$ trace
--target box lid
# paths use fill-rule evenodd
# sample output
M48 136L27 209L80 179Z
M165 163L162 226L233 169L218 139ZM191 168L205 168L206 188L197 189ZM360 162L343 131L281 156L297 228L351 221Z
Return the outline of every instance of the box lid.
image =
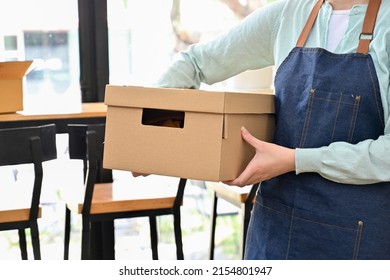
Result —
M105 95L105 104L109 106L147 108L155 108L167 110L175 110L197 112L242 114L265 113L274 113L274 95L267 93L258 93L224 92L188 89L166 88L145 87L133 86L121 86L107 85Z
M0 79L19 79L21 78L28 73L28 71L33 61L10 61L6 62L0 62Z

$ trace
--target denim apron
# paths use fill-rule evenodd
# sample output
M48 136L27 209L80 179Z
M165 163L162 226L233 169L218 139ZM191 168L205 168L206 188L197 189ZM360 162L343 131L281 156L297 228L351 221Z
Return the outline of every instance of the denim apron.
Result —
M315 173L305 173L297 175L291 172L261 183L252 212L246 243L245 259L390 259L390 186L388 182L366 185L352 185L335 183L326 179ZM314 148L329 145L333 142L342 141L355 144L366 139L375 139L384 134L384 119L378 81L372 58L368 53L370 38L365 29L372 33L380 1L371 0L368 6L357 53L345 54L335 54L321 48L307 48L303 47L324 1L320 0L315 6L296 46L279 68L275 78L276 114L276 129L274 143L291 148Z

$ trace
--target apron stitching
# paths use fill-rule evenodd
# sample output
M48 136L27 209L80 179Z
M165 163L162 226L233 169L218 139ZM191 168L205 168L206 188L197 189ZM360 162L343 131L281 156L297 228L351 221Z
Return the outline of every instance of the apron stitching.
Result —
M282 71L279 69L283 69L285 66L283 65L287 64L288 61L290 61L292 56L294 55L294 57L296 52L297 54L297 50L298 48L296 47L291 50L291 51L282 63L281 63L276 71L274 79L275 81L279 79L280 74L278 74ZM276 92L275 93L276 95Z
M294 219L294 211L296 210L292 209L291 219L290 224L289 237L287 246L286 257L285 259L287 260L289 255L289 253L291 242L292 231Z
M374 74L373 74L370 66L369 59L366 59L366 60L368 71L369 72L372 86L373 87L374 99L376 106L379 118L380 118L383 129L384 127L384 120L382 117L382 110L383 110L381 106L379 106L378 101L378 95L377 91L375 87L375 81Z
M250 243L251 245L252 236L253 236L252 232L253 230L253 226L254 220L253 222L254 217L251 217L248 230L247 233L247 238L246 245L247 243L246 248ZM255 208L257 208L257 200L256 202L253 206L253 210L251 211L255 211ZM247 255L247 250L245 250L244 253L244 259L246 259L247 258L246 253Z
M353 103L353 106L356 102L356 99L354 102L340 101L333 100L325 98L317 97L315 97L312 99L319 100L330 102L336 102L341 104L352 105Z
M358 257L358 253L360 248L361 235L362 236L363 223L364 222L360 221L356 224L358 224L357 234L356 236L354 250L353 254L353 258L355 261Z
M337 107L335 119L333 127L332 136L331 138L332 140L333 141L336 128L337 120L339 115L340 109L340 108L342 101L343 93L341 92Z
M257 201L256 202L256 203L263 207L267 209L292 218L293 219L305 221L309 223L313 223L321 225L335 228L347 231L351 231L352 232L356 231L356 229L345 227L320 222L295 216L295 209L292 209L291 215L275 209L265 205Z
M357 117L358 116L358 112L361 99L360 95L355 97L355 100L351 122L350 127L348 138L348 142L352 142L353 135L355 130Z
M286 216L291 217L291 215L275 209L265 205L259 202L255 202L258 204L264 208L265 208L269 210L273 211ZM294 211L293 209L292 211Z
M307 110L302 132L301 139L299 147L303 147L306 139L307 133L308 128L312 111L312 105L314 101L314 99L315 89L311 88L309 93L310 95L309 97L308 108Z
M326 223L324 223L317 221L307 219L298 217L295 217L295 219L304 221L310 223L316 224L333 228L338 229L345 231L348 231L353 232L357 230L355 229L354 229L346 227L339 226Z

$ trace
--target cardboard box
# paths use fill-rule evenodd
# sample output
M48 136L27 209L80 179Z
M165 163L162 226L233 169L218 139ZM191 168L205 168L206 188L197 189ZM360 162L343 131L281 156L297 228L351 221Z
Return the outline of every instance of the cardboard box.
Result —
M32 63L32 61L11 61L7 62L0 62L0 113L9 113L23 110L23 79Z
M222 181L234 179L242 172L254 155L254 149L241 138L241 127L244 126L257 138L267 141L272 141L274 129L274 95L269 93L245 93L217 92L187 89L151 88L127 86L117 86L107 85L105 96L107 108L105 143L103 166L109 169L126 170L139 173L162 175L207 181ZM176 127L169 120L167 126L159 126L151 124L159 112L173 119L177 125L177 118L183 117L181 124Z

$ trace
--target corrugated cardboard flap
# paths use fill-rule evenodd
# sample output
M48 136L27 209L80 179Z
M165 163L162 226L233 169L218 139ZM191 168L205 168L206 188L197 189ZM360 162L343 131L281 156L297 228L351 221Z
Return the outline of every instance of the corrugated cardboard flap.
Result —
M28 71L33 61L10 61L6 62L0 62L0 79L19 79L21 78L28 73Z
M167 110L176 110L196 112L221 113L229 113L233 114L238 113L274 113L274 98L272 94L242 93L211 91L188 89L164 88L143 87L135 86L121 86L107 85L105 95L105 104L109 106L145 108L155 108Z
M227 92L225 95L225 107L224 112L230 114L263 114L274 113L275 107L275 102L273 94L265 93L247 93Z

